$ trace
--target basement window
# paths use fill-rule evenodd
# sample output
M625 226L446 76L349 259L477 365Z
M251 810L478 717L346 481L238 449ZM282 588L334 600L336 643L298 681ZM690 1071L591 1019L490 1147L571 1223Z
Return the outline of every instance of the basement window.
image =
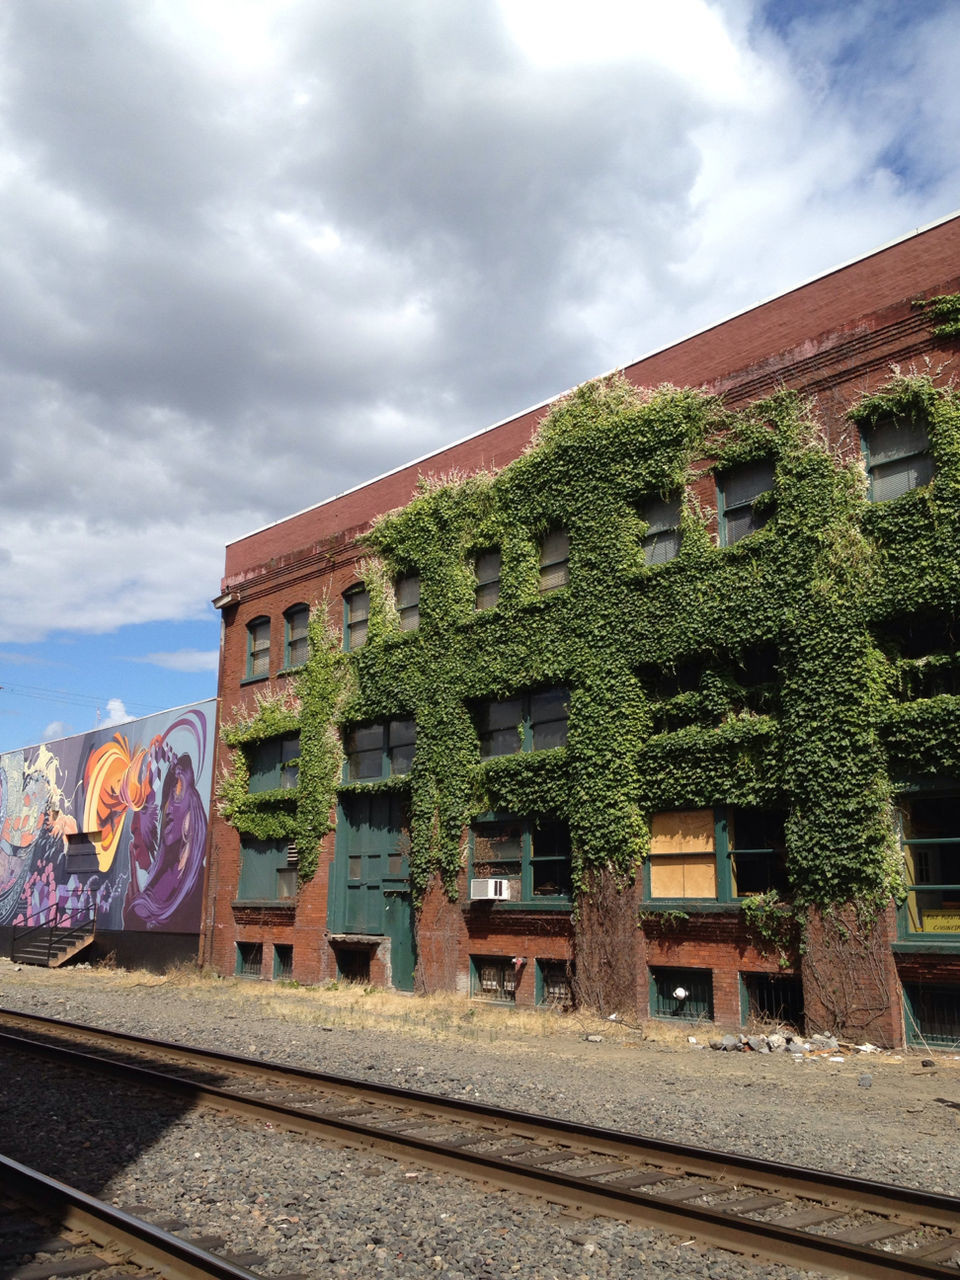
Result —
M514 1004L516 997L517 968L512 958L500 957L471 957L471 995L476 998L497 1003Z
M355 983L369 984L371 968L371 947L337 947L335 951L338 976L342 980Z
M718 525L720 546L730 546L765 526L772 513L772 505L767 503L758 504L758 499L766 496L773 487L774 477L774 463L772 458L735 466L718 476Z
M786 1025L801 1031L804 1024L804 1011L802 983L800 977L777 974L757 973L741 973L743 999L742 1008L744 1020L767 1024Z
M930 451L929 438L926 424L914 418L898 418L891 416L879 421L871 427L862 430L861 439L869 481L869 496L872 503L891 500L911 490L928 484L934 477L934 462Z
M260 942L237 942L236 947L236 976L257 978L261 976L263 960L263 948Z
M960 983L904 982L906 1036L908 1044L916 1046L954 1050L960 1049Z
M671 968L650 968L650 1011L652 1017L685 1021L713 1021L713 994L712 971L707 969Z
M274 944L273 953L273 974L274 980L290 980L293 975L293 946L289 944Z
M537 981L536 1004L565 1010L573 1007L573 967L571 962L564 960L538 959L536 963L537 969Z
M569 584L569 535L566 531L558 530L547 535L540 546L540 594L546 594Z
M647 527L641 542L645 564L651 566L669 562L677 556L681 542L680 524L681 514L681 499L677 497L670 499L653 498L647 501L639 510L639 516Z

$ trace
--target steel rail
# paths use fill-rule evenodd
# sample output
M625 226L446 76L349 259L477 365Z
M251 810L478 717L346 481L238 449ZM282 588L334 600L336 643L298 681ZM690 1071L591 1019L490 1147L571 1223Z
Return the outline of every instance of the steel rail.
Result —
M381 1128L341 1114L326 1114L242 1095L214 1086L31 1039L0 1035L1 1041L103 1074L107 1073L207 1105L272 1122L279 1128L331 1137L347 1145L375 1148L418 1163L594 1212L695 1236L706 1243L764 1255L785 1263L831 1269L852 1276L955 1277L958 1270L903 1253L894 1253L686 1202L673 1203L659 1196L541 1167L530 1167L494 1154L465 1151L462 1146ZM904 1222L904 1233L916 1224L955 1230L960 1223L960 1199L940 1193L924 1192L653 1139L471 1103L461 1103L422 1093L201 1050L109 1032L106 1039L179 1056L204 1065L327 1086L335 1084L340 1092L407 1106L441 1124L463 1116L508 1127L512 1133L567 1144L579 1151L647 1160L664 1169L664 1180L672 1171L707 1175L718 1180L718 1194L745 1187L823 1201L852 1210L864 1210ZM100 1036L99 1029L1 1010L0 1016L20 1017L88 1035Z
M97 1199L92 1196L5 1156L0 1156L0 1183L11 1197L47 1215L55 1216L59 1226L80 1232L100 1246L117 1250L138 1266L158 1271L167 1280L262 1280L251 1272Z

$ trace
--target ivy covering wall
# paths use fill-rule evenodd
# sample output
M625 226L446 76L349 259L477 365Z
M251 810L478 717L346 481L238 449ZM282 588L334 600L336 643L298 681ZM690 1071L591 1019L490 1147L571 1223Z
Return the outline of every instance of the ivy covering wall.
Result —
M601 868L629 881L646 852L652 812L726 804L787 809L788 871L797 904L826 906L855 900L875 910L901 886L891 779L948 773L960 767L960 697L930 682L925 668L960 670L949 628L960 587L960 397L928 376L898 377L854 408L846 456L828 447L822 427L803 398L787 391L737 414L694 390L638 390L619 377L585 385L552 408L529 451L498 473L426 483L407 507L380 517L368 538L371 609L367 644L345 655L318 612L311 624L311 658L296 679L296 701L263 703L255 715L224 734L236 757L221 786L221 810L242 832L297 839L303 875L311 875L336 795L341 760L336 725L415 716L419 736L411 774L374 785L410 791L412 885L419 900L434 875L455 895L465 827L481 811L566 818L574 841L574 885L581 889ZM568 746L482 761L470 709L476 701L554 685L571 690ZM937 471L934 483L890 502L870 505L855 430L888 418L927 422ZM740 463L770 458L775 468L766 526L729 548L717 547L710 517L689 495L704 457L720 477ZM302 733L298 792L248 796L243 754L251 744L296 726ZM644 501L684 493L683 542L676 560L648 568L642 550ZM539 541L558 528L570 533L570 586L540 595ZM900 639L905 617L932 617L946 639L938 656L906 657ZM493 548L503 555L498 607L477 611L473 558ZM414 631L401 631L390 584L398 574L421 577L420 622ZM774 664L774 679L761 689L752 675L760 656Z

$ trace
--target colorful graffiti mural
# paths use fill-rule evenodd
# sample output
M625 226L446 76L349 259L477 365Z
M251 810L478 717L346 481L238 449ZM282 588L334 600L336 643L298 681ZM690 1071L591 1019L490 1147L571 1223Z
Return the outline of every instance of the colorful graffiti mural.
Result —
M98 929L199 932L205 846L211 789L215 700L125 723L124 725L0 755L0 926L37 923L55 916L60 924L80 924L96 912Z

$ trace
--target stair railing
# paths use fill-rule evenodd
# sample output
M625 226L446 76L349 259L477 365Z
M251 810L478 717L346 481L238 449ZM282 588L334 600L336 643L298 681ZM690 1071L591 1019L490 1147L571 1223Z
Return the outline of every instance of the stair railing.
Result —
M61 907L58 901L39 915L28 916L23 925L13 927L11 935L10 960L15 961L17 943L23 944L24 940L40 932L44 929L48 929L46 961L48 966L52 955L54 941L61 917ZM57 940L69 942L83 934L88 929L95 933L98 903L95 899L87 919L65 931Z

